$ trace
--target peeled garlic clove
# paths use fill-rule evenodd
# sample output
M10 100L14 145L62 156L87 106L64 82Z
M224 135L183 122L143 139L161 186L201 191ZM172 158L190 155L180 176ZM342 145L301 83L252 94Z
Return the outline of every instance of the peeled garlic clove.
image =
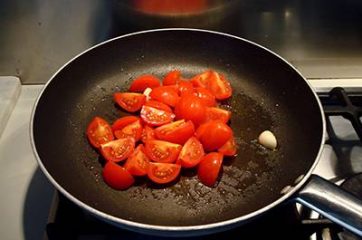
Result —
M151 88L146 88L143 93L146 97L146 101L148 101L150 98L150 96L149 96L152 90Z
M267 130L261 133L258 138L259 143L265 147L274 150L277 146L277 141L275 136L271 131Z

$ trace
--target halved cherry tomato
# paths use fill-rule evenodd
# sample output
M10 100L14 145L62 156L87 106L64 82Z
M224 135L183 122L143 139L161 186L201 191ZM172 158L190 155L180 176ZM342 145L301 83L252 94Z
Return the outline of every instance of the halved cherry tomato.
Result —
M205 154L202 145L196 137L190 137L186 142L182 148L178 158L177 162L181 164L182 167L189 168L194 167L200 162L202 158Z
M128 158L124 166L128 172L134 176L142 176L147 175L149 164L149 160L145 153L145 150L143 144L139 144L134 151Z
M226 156L232 156L236 155L237 149L236 145L235 138L232 136L225 144L218 149L218 153L219 152Z
M172 112L172 109L167 105L161 102L153 100L150 100L148 101L143 105L147 106L152 107L157 109L166 111L167 112Z
M197 126L201 123L202 123L205 117L206 106L203 103L198 97L192 94L184 94L180 99L180 100L176 106L174 111L177 119L181 119L190 120Z
M220 153L215 152L211 152L203 157L200 162L198 168L198 177L201 182L207 186L212 187L215 183L219 174L222 164L223 159L223 155Z
M150 88L152 89L156 87L160 86L160 81L156 76L148 74L144 75L142 75L133 80L129 89L129 91L134 92L143 92L146 88Z
M144 143L149 140L155 139L155 136L154 129L146 125L145 125L143 129L142 135L141 137L141 141Z
M175 85L180 80L181 76L181 72L178 70L173 70L166 74L166 75L163 80L163 84L164 86L169 85Z
M118 138L132 137L134 138L136 142L140 140L142 135L143 129L140 119L139 119L129 124L122 128L123 129L115 130L114 133L115 137Z
M206 107L205 122L213 120L219 120L225 123L226 123L230 120L231 114L231 112L227 110L215 107L208 107L207 109Z
M151 126L158 126L171 122L175 116L172 112L169 112L152 107L147 106L143 106L140 113L142 120L147 124Z
M94 117L87 127L86 134L91 145L97 148L99 148L101 144L103 144L113 140L114 138L111 127L108 123L107 121L100 117Z
M107 161L118 162L125 160L134 150L135 144L135 140L130 137L126 137L128 138L123 138L111 141L100 146L100 151L102 155Z
M217 120L213 120L202 124L196 131L195 136L199 139L203 146L206 151L211 151L216 150L222 146L230 139L232 135L232 131L230 127L221 121Z
M120 92L116 92L118 93L114 93L114 100L120 107L129 112L134 112L139 111L145 102L146 101L146 97L144 94L138 93L134 93L126 92L122 93Z
M209 79L209 81L207 87L217 100L223 100L228 98L231 97L232 93L232 89L230 84L229 81L221 74L216 73L218 72L213 71L212 70Z
M152 161L166 163L174 163L177 158L181 150L182 146L178 144L172 143L166 141L156 140L150 140L145 143L145 152L146 154Z
M195 95L201 99L205 106L209 107L213 107L216 106L216 102L215 97L210 91L205 88L199 87L198 87L194 89Z
M149 179L156 183L161 184L163 184L171 182L176 179L179 175L181 170L181 166L177 164L167 163L156 163L150 162L149 166L148 175Z
M194 134L195 130L194 124L190 121L186 121L183 119L164 125L163 125L155 129L155 135L158 139L168 141L174 143L183 144Z
M104 167L102 173L104 181L111 187L117 190L124 190L128 188L133 185L134 181L134 179L132 175L123 167L113 162L107 162Z
M192 83L190 81L180 80L178 84L178 93L181 97L184 94L192 94L194 93L194 89Z
M150 94L150 97L155 100L159 101L173 107L175 106L179 99L178 93L177 92L173 87L169 86L162 86L153 89Z
M202 73L195 76L190 80L194 87L198 87L207 88L208 83L211 70L207 70Z

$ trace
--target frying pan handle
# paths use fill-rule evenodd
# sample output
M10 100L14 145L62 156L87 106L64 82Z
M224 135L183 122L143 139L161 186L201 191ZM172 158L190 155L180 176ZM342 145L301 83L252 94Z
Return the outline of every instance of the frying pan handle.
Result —
M362 237L362 201L353 195L343 190L334 184L316 175L312 175L308 182L298 194L297 201L306 206L314 210L329 219L356 234Z

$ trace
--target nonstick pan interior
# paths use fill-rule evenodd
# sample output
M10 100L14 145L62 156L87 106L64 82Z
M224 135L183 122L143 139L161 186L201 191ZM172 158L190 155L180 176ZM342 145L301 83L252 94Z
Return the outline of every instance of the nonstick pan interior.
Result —
M285 62L266 50L246 41L224 35L201 31L185 30L164 30L131 35L110 41L82 54L69 63L55 75L42 94L37 104L33 121L33 137L36 151L48 176L56 186L90 207L118 218L146 224L169 226L187 226L219 222L247 214L269 205L282 196L280 192L286 185L292 185L299 176L307 173L315 161L320 147L323 129L319 106L312 92L301 76ZM110 122L126 114L114 105L111 95L116 91L126 90L133 78L142 74L151 73L161 77L173 69L179 69L186 78L210 68L226 75L234 90L233 98L223 104L231 106L232 114L231 125L238 143L239 149L237 157L224 160L223 171L218 187L212 188L205 187L198 181L195 170L183 171L180 179L176 183L165 186L157 186L144 179L139 179L135 186L126 191L116 191L108 187L103 181L101 175L103 160L99 158L99 154L89 145L85 136L85 130L90 120L95 116L102 116ZM279 146L276 151L265 150L255 142L260 132L267 129L272 130L278 138Z

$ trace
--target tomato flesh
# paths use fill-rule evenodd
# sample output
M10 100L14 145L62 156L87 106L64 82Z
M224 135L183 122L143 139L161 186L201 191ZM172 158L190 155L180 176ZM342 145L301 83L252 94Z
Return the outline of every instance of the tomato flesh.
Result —
M201 160L198 167L198 177L201 182L205 185L211 187L215 185L217 179L222 165L223 159L223 155L220 153L215 152L211 152L204 156Z
M194 89L192 83L188 81L180 80L178 84L178 94L181 96L185 94L192 94L194 93Z
M164 184L169 183L176 179L179 175L181 170L181 166L177 164L167 163L156 163L150 162L149 166L148 175L149 179L156 183L160 184Z
M171 71L167 74L166 75L163 80L163 85L165 86L170 85L174 85L178 82L181 77L181 72L178 70L173 70Z
M208 70L204 72L195 76L190 80L193 85L195 88L198 87L207 88L208 83L210 74L211 72L212 71Z
M123 93L118 92L114 94L114 101L123 109L129 112L135 112L139 111L144 104L146 100L146 96L144 94L138 93L131 93L127 92Z
M235 156L237 152L236 141L235 143L235 138L232 136L225 144L218 149L218 153L219 152L226 156Z
M205 115L206 107L198 97L192 94L187 94L182 96L180 100L176 106L174 111L177 119L181 119L190 120L197 126L202 123L205 117Z
M140 140L142 135L143 129L140 119L139 119L134 122L127 125L120 130L115 130L114 133L115 137L119 139L119 138L123 138L130 137L134 138L136 142Z
M227 123L230 120L231 116L231 112L227 110L215 107L208 107L207 109L206 107L205 122L206 122L214 120L219 120L223 122L223 123Z
M164 125L163 125L155 129L155 135L158 139L168 141L173 143L182 144L183 144L194 134L195 130L194 124L190 121L186 121L183 119Z
M204 155L205 155L204 150L202 145L196 137L190 137L186 142L182 148L177 161L182 167L189 168L195 167L201 160Z
M147 106L143 106L140 113L141 117L142 120L147 124L151 126L158 126L169 123L173 120L174 116L175 117L173 113L162 110L152 107Z
M134 150L135 144L135 140L130 137L126 137L128 138L123 138L111 141L101 145L100 147L100 151L102 155L107 161L118 162L125 160Z
M146 154L152 161L164 163L171 163L175 162L181 150L182 146L178 144L172 143L166 141L156 140L150 140L145 143L145 152Z
M122 117L114 121L114 123L112 125L112 130L113 132L119 130L123 129L126 126L140 119L139 117L133 116L124 116L126 117Z
M143 129L142 135L141 137L141 141L144 143L149 140L155 139L154 129L146 125L145 125Z
M103 144L113 140L114 138L111 127L108 123L107 121L100 117L94 117L89 124L87 128L86 133L88 139L92 146L96 147L94 148L99 148L101 144Z
M205 106L209 107L213 107L216 106L216 102L215 97L210 91L205 88L200 87L196 87L198 88L195 88L195 95L201 99Z
M156 87L160 86L160 80L156 77L155 76L150 74L145 74L147 75L142 75L133 80L129 89L129 91L134 92L143 92L146 88L150 88L152 89Z
M151 100L147 101L144 105L145 106L153 107L154 108L168 112L171 112L172 114L172 109L167 105L161 102L153 100Z
M196 130L195 136L199 139L203 146L206 151L211 151L216 150L222 146L230 139L232 135L232 131L230 127L221 121L217 120L216 121L214 120L215 121L210 121L203 124Z
M146 154L145 155L145 150L143 144L140 144L128 158L124 166L129 173L134 176L143 176L147 175L149 164L149 160Z
M133 185L134 183L134 179L132 175L123 167L113 162L107 162L104 167L102 173L103 178L106 183L107 184L111 187L117 190L123 190L127 189Z
M208 83L207 87L213 95L214 95L216 99L220 100L224 100L232 96L232 89L230 84L228 80L222 75L214 71L213 70L210 76L211 76Z

